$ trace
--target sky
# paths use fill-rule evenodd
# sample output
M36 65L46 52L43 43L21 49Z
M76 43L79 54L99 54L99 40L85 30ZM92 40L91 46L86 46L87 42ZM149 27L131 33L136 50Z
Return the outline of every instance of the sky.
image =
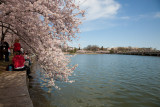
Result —
M79 41L75 40L71 43L69 43L70 46L77 47L78 47L80 43L80 46L82 48L86 47L88 45L97 45L100 47L102 46L106 48L119 47L127 47L129 46L142 48L143 47L151 47L160 50L160 0L80 0L79 3L81 8L86 10L86 16L84 21L83 19L83 23L80 27L81 34L78 34L80 38Z

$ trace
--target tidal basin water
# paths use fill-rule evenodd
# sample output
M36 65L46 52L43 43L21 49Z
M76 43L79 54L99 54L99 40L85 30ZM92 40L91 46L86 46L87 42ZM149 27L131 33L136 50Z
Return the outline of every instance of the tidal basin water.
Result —
M34 107L160 107L160 57L144 56L122 55L99 54L91 55L82 55L77 55L72 58L72 64L77 64L79 65L75 71L72 77L70 77L71 80L75 80L75 82L71 84L72 83L56 82L56 84L62 89L60 90L53 89L49 94L48 92L48 88L42 87L42 83L43 84L39 78L39 72L33 74L33 78L30 83L29 90ZM38 66L34 66L34 70L40 70Z

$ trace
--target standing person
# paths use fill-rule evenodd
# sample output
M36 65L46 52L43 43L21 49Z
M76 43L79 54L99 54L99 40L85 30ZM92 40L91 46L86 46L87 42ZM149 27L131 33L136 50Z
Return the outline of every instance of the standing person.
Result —
M8 62L9 60L9 51L8 53L9 44L5 41L4 40L3 47L3 53L5 56L5 61Z
M0 43L0 60L3 60L3 45L4 41L3 39Z
M19 42L19 39L16 39L14 44L14 48L13 51L16 52L20 52L21 46Z
M6 41L2 40L0 44L0 60L3 60L4 59L3 56L5 55L5 61L9 61L9 52L8 51L9 45Z

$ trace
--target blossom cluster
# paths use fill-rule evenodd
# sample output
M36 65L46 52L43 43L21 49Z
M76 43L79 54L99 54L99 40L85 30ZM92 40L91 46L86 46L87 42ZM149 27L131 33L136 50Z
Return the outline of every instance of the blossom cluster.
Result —
M36 55L37 58L36 58L38 62L44 70L42 71L44 75L46 78L50 78L49 85L51 85L57 87L55 84L55 80L59 80L67 82L73 82L68 79L68 78L73 72L76 67L76 65L71 67L68 66L70 59L68 56L64 55L61 48L67 46L67 42L77 37L76 34L80 32L78 27L81 23L81 19L80 15L84 16L84 11L80 9L78 5L75 4L75 0L0 0L0 26L2 26L7 29L9 29L9 33L12 35L16 35L22 42L25 49L26 50L30 49L29 50Z

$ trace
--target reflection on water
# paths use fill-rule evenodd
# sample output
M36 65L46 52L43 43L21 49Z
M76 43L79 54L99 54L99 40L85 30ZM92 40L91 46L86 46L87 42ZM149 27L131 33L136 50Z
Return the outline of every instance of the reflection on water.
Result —
M72 58L72 64L78 64L79 66L75 71L74 75L70 79L77 81L73 84L61 82L56 82L61 89L62 90L57 90L53 89L52 93L47 93L48 89L40 86L43 86L39 78L39 72L33 73L34 78L31 80L30 85L29 91L31 96L31 98L35 107L160 107L160 57L137 56L121 55L78 55ZM39 71L40 69L37 64L33 67L35 71Z

